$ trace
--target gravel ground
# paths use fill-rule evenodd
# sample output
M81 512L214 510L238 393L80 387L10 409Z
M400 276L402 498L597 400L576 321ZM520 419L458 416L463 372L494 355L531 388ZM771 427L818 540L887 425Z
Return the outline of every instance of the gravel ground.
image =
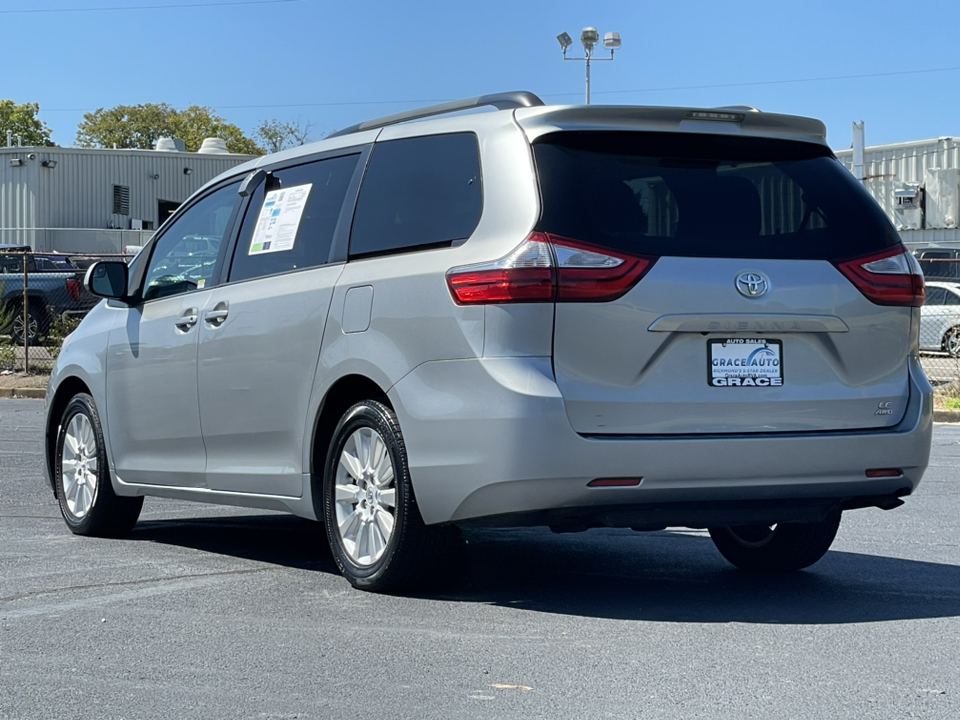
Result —
M31 373L15 372L8 374L0 374L0 389L21 388L46 388L50 376L46 373Z

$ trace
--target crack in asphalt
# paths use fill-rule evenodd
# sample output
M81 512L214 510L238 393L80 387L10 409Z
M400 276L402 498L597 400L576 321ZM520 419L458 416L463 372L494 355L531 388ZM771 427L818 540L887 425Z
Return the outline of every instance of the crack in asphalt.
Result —
M275 568L262 568L226 571L213 573L202 573L178 575L156 578L147 578L135 580L67 586L51 589L24 593L6 597L0 597L0 602L5 603L41 596L73 591L114 587L123 587L206 578L210 578L266 572Z

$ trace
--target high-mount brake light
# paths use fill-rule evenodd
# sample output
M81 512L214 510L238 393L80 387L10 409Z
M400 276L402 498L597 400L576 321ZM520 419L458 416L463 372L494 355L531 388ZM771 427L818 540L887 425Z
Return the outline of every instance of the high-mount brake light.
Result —
M903 245L899 244L892 248L867 256L839 263L835 265L854 285L867 298L877 305L919 307L923 305L925 296L923 273L916 259Z
M496 304L526 302L603 302L619 298L632 288L655 263L656 258L629 254L573 239L534 231L510 254L491 263L453 268L447 274L447 282L454 299L459 304Z

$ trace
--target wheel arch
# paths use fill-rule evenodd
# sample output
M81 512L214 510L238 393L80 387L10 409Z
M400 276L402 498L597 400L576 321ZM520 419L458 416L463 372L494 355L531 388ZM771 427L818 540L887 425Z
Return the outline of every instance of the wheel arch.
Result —
M44 440L45 457L48 479L56 497L56 482L54 476L54 457L56 450L57 437L60 419L66 407L72 398L79 393L85 393L92 396L91 390L83 380L74 375L63 380L59 385L53 397L49 402Z
M375 400L393 408L385 390L376 382L367 376L359 374L351 374L338 379L327 391L320 406L314 425L310 458L310 473L315 478L322 476L327 452L336 426L348 408L361 400Z

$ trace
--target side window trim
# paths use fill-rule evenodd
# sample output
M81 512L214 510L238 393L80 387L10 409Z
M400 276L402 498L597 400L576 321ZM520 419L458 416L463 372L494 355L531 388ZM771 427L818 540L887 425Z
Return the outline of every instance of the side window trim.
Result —
M131 287L136 289L130 293L133 304L137 306L163 298L152 298L148 300L143 299L143 287L148 269L151 265L158 242L176 225L178 219L186 212L211 195L225 188L238 183L243 177L235 176L225 180L210 188L201 195L197 195L181 205L168 221L163 224L163 228L152 236L147 247L141 253L149 252L149 256L138 258L138 265L131 280ZM224 239L218 251L217 260L218 267L222 267L224 258L225 246L231 240L237 229L238 212L242 203L238 202L234 207L224 231ZM219 284L221 273L216 273L211 279L211 283L203 288L197 288L181 294L203 291Z
M329 263L344 263L348 260L350 236L362 181L366 173L374 145L370 143L363 148L352 178L348 187L346 195L335 230L329 258Z
M355 146L311 154L258 168L266 171L268 176L265 186L270 182L269 177L275 173L316 162L352 155L360 155L348 188L335 229L327 264L346 263L347 249L351 224L362 178L374 144L370 143L362 146ZM229 246L221 248L221 252L228 253L229 262L222 262L217 285L227 285L246 281L257 278L247 278L240 280L228 280L239 248L239 234L243 219L249 210L256 193L251 193L239 203L231 232Z

